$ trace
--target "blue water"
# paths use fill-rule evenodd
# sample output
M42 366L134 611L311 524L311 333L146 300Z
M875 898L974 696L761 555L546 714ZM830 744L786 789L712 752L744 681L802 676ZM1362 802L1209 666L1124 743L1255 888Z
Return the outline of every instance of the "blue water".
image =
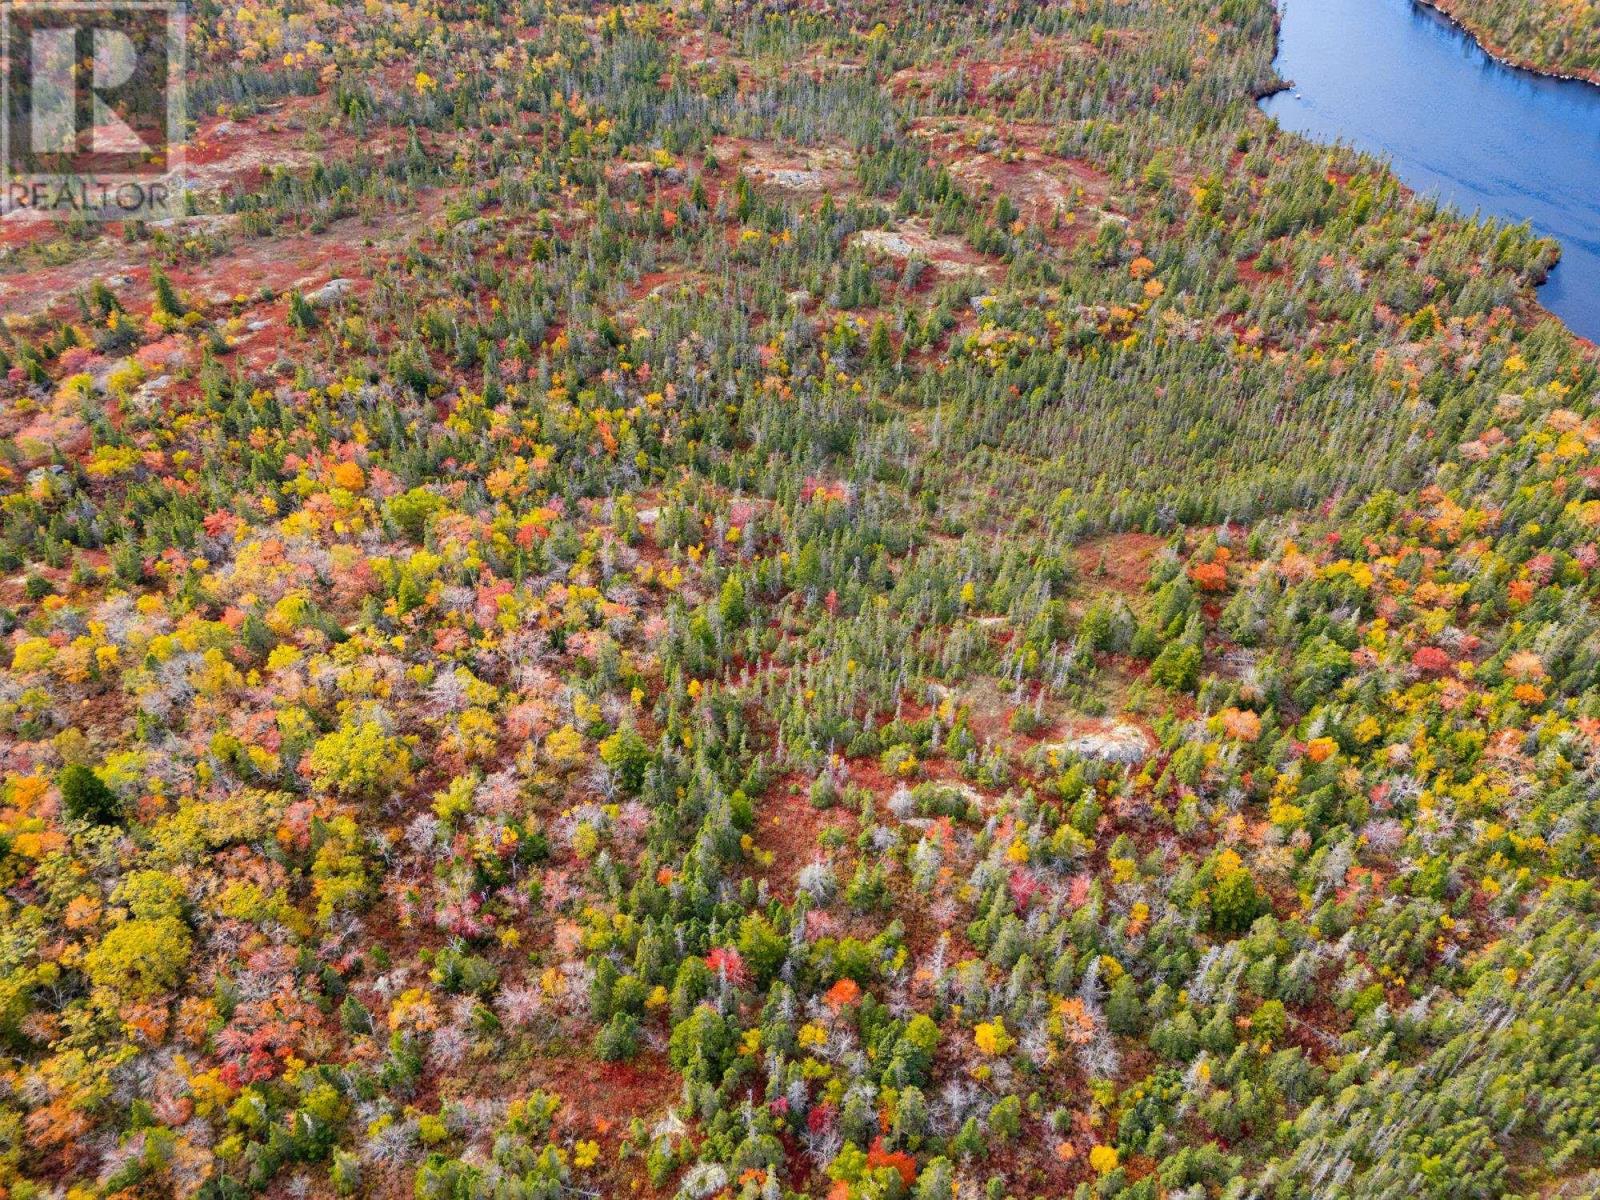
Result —
M1341 141L1388 159L1398 177L1419 192L1431 194L1461 210L1529 225L1562 244L1562 259L1538 294L1540 301L1581 335L1600 343L1600 86L1547 78L1501 66L1466 35L1432 10L1408 0L1280 0L1282 23L1276 69L1293 87L1264 100L1261 107L1285 128L1324 141Z

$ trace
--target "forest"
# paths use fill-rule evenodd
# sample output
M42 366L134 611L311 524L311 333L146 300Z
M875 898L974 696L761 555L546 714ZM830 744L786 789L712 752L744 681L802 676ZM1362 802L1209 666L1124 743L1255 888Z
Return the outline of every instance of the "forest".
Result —
M1600 359L1535 302L1556 244L1413 197L1376 160L1283 133L1254 103L1276 85L1271 0L683 0L615 6L571 0L194 0L184 214L162 222L0 220L0 1200L555 1200L559 1197L882 1200L1465 1200L1600 1195Z

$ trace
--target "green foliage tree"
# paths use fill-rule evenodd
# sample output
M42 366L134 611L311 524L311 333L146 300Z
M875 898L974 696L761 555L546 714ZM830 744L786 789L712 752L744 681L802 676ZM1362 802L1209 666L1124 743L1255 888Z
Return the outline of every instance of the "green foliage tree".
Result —
M80 764L72 764L62 769L57 781L66 815L72 819L105 825L120 823L123 813L123 806L120 799L95 771Z

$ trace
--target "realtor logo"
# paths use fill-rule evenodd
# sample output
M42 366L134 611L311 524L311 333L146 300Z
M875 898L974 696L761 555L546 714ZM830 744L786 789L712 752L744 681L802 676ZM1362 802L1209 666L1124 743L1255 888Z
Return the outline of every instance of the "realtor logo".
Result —
M0 0L0 67L3 71L4 101L0 115L0 212L27 209L98 219L154 218L173 214L178 199L172 178L182 148L185 15L179 5L151 0L76 0L35 3Z

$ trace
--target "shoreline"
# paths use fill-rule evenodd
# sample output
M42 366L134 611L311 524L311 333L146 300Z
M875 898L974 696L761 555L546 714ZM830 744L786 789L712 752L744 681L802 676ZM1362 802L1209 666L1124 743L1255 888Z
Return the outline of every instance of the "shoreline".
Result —
M1600 87L1600 80L1561 75L1522 65L1499 55L1468 26L1440 5L1450 0L1411 0L1415 7L1425 9L1447 22L1501 67L1539 77ZM1558 239L1551 239L1557 241L1558 257L1544 273L1544 277L1528 289L1535 312L1527 315L1536 319L1538 314L1559 324L1566 334L1591 353L1600 351L1600 339L1591 338L1577 331L1564 318L1544 304L1539 294L1551 271L1559 264L1564 251ZM1252 90L1252 100L1259 114L1263 100L1294 88L1294 80L1277 74L1276 63L1281 52L1282 32L1282 8L1280 0L1273 5L1273 70L1276 82ZM1385 164L1403 194L1412 201L1437 198L1417 189L1393 172L1392 165Z
M1490 58L1501 66L1545 79L1586 84L1600 88L1600 70L1584 71L1574 74L1543 66L1517 56L1493 43L1484 33L1453 11L1453 0L1412 0L1418 6L1431 10L1472 40Z
M1450 10L1453 0L1413 0L1414 4L1435 14L1473 42L1487 57L1504 68L1540 78L1600 87L1600 72L1593 75L1574 75L1543 68L1530 62L1523 61L1497 47L1475 28ZM1559 265L1561 253L1558 258L1531 289L1533 302L1542 313L1561 324L1569 335L1590 350L1600 348L1600 343L1578 332L1561 317L1542 302L1539 293L1549 277L1549 271ZM1401 188L1414 197L1421 195L1398 177ZM1558 252L1562 248L1557 240Z

